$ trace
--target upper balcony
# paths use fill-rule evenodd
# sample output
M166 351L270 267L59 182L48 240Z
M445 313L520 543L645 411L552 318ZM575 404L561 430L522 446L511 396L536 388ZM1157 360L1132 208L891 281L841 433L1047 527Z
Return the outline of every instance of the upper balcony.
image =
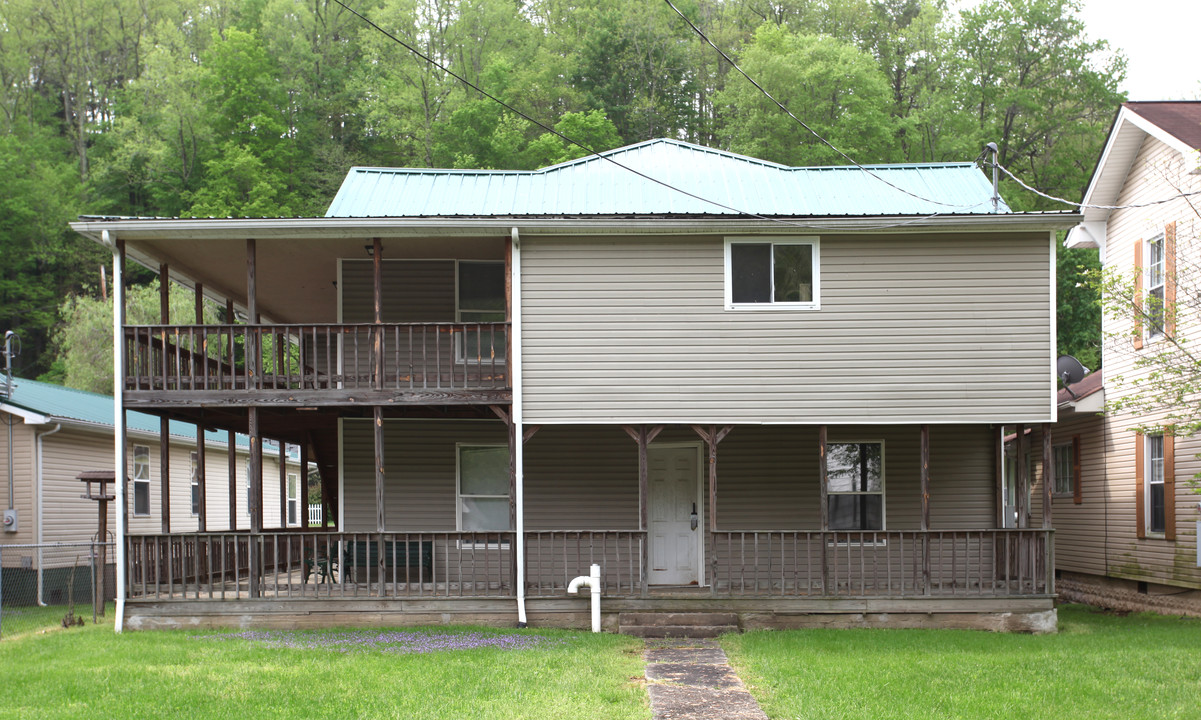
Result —
M130 407L186 407L202 405L249 405L310 406L398 404L403 403L432 405L507 404L511 399L507 358L510 324L502 322L446 323L398 323L163 325L124 326L125 404Z

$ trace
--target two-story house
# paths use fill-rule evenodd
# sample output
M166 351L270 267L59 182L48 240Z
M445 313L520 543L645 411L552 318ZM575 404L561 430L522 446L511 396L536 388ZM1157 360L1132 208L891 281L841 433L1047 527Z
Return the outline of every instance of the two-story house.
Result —
M930 625L1042 631L1055 628L1051 517L1003 526L1001 448L1006 430L1054 422L1054 241L1079 215L1012 213L973 164L794 168L670 140L656 140L532 172L353 168L323 218L233 219L82 218L73 228L113 249L116 273L136 261L228 308L221 326L165 317L159 326L128 326L118 317L117 385L124 407L251 434L252 479L261 436L299 445L322 466L333 529L265 532L256 501L249 532L126 534L124 619L135 628L190 622L233 624L479 622L587 626L588 600L566 595L569 580L601 565L604 625L629 631L651 622L650 613L722 613L728 626Z
M1056 565L1061 575L1060 590L1069 598L1125 609L1151 609L1175 613L1201 614L1201 557L1197 548L1198 497L1189 484L1200 470L1201 439L1172 429L1185 405L1197 406L1196 392L1158 407L1127 401L1151 397L1174 375L1166 367L1196 373L1195 343L1201 336L1201 319L1197 315L1197 271L1201 256L1196 234L1201 226L1201 102L1128 102L1120 108L1084 200L1083 222L1068 234L1067 246L1098 248L1105 271L1115 280L1106 302L1111 309L1103 320L1103 384L1097 372L1085 381L1090 387L1061 392L1061 421L1054 430L1056 439L1078 436L1079 456L1075 485L1062 483L1054 489L1057 546Z

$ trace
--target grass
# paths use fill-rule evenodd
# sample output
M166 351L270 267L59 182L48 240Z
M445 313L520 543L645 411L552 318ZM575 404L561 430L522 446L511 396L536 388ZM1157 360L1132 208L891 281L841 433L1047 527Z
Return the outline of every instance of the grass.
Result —
M412 631L418 644L485 646L423 652L397 652L396 636L380 637L377 631L317 631L243 635L210 631L113 632L110 624L49 631L0 641L0 718L339 718L636 718L651 717L642 683L641 642L627 637L552 630L509 631L463 628L429 628ZM513 650L486 646L513 637L538 641L537 647Z
M1059 610L1060 634L1040 636L995 634L974 631L886 630L809 630L751 633L723 638L723 645L737 670L772 720L800 718L1006 718L1076 718L1128 720L1135 718L1201 718L1201 620L1142 614L1118 617L1083 606L1063 606Z

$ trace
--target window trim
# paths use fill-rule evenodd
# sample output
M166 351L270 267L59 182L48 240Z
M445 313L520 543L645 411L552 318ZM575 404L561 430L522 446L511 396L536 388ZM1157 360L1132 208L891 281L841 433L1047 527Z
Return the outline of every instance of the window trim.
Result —
M834 491L830 487L827 467L826 487L827 517L829 517L829 506L830 498L835 495L879 495L881 506L881 528L869 530L828 529L833 533L866 533L887 532L887 503L886 496L887 492L886 477L886 445L884 437L873 439L852 439L827 441L827 458L829 457L828 448L832 445L855 445L876 444L880 446L880 488L879 492L869 491ZM854 545L863 545L867 546L884 544L882 539L874 543L869 541L850 543Z
M462 492L462 450L467 449L477 449L484 448L508 450L508 445L504 443L457 443L455 445L455 485L456 501L455 506L456 532L470 532L463 529L462 514L462 498L466 496ZM477 549L486 550L507 549L511 546L509 541L495 542L471 542L462 539L458 541L458 548L472 550ZM468 494L468 498L491 498L496 499L503 498L512 503L511 495L507 492L502 495L490 495ZM510 526L509 530L493 531L477 531L483 533L510 533L514 530Z
M1164 339L1167 316L1168 291L1167 274L1167 242L1166 233L1162 232L1144 241L1145 267L1141 269L1144 276L1142 294L1143 310L1147 318L1145 325L1145 338L1147 342L1155 342ZM1152 262L1153 247L1159 246L1159 284L1152 284L1153 273L1157 265ZM1153 312L1153 293L1158 289L1160 294L1158 313L1158 323Z
M199 517L199 505L200 499L199 488L200 486L198 474L199 465L197 452L190 452L190 501L191 515L194 517Z
M300 485L299 478L299 474L295 472L286 472L286 511L290 514L294 504L295 508L295 521L289 518L285 518L287 527L297 527L301 525Z
M152 515L152 505L150 496L151 486L151 471L149 451L149 446L139 445L134 445L133 460L133 491L132 513L134 517L148 517ZM137 511L137 493L139 484L145 484L146 509L143 513ZM145 454L145 464L139 464L139 454ZM139 477L139 467L145 467L145 477Z
M1054 478L1055 483L1059 484L1062 476L1067 478L1068 488L1062 491L1053 485L1052 492L1052 498L1075 498L1077 479L1075 475L1075 444L1070 441L1066 443L1060 443L1052 445L1052 461L1055 473ZM1061 451L1066 454L1067 462L1067 472L1062 474L1058 455Z
M1167 504L1168 498L1166 478L1166 437L1164 433L1147 433L1141 438L1144 447L1143 460L1145 466L1143 470L1145 481L1143 485L1144 500L1143 504L1145 536L1151 538L1165 538L1167 529ZM1153 515L1152 488L1156 485L1161 486L1164 500L1164 507L1163 528L1158 530L1153 529ZM1155 483L1153 470L1155 459L1151 454L1152 444L1155 439L1160 440L1160 468L1159 481Z
M731 236L724 239L724 308L728 311L780 311L821 310L820 279L820 238L816 236ZM733 289L732 246L739 244L770 244L773 248L777 245L809 245L812 250L812 302L779 302L737 303L733 302Z

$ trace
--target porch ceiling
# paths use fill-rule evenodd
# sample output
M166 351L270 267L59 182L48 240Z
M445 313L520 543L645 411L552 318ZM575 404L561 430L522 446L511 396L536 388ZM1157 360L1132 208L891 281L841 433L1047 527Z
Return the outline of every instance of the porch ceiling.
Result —
M368 257L365 246L371 244L371 238L319 238L272 237L256 239L256 292L259 311L266 323L337 323L337 286L338 259L364 259ZM221 304L231 297L241 313L247 304L246 244L244 239L212 238L131 239L127 244L127 257L157 272L161 263L169 264L171 279L191 288L198 281L203 284L205 295ZM505 243L500 237L441 238L384 238L384 259L503 259ZM188 318L172 318L175 322L192 320Z

